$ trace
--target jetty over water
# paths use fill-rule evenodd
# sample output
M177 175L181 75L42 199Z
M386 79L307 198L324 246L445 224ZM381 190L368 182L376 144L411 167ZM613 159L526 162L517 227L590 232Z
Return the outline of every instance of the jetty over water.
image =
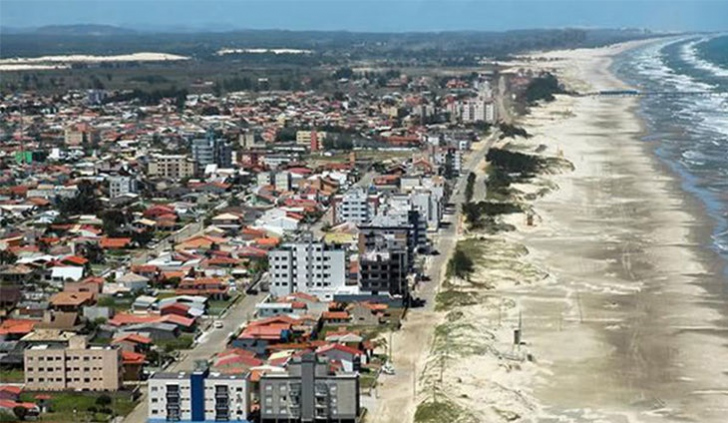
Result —
M698 91L651 91L629 90L602 90L604 91L599 91L582 94L584 96L616 97L642 97L651 96L674 97L688 97L692 96L715 97L728 97L728 92Z

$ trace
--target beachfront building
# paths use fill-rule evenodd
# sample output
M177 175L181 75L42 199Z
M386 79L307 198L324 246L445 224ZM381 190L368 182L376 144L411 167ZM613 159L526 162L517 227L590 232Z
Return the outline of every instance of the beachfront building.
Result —
M148 382L148 418L147 422L152 423L172 421L185 422L242 421L247 421L249 394L247 374L223 374L201 370L190 372L164 373L156 373L151 376Z
M123 374L121 349L117 346L89 346L83 336L74 336L68 340L67 346L55 343L35 344L24 351L24 359L25 389L32 390L68 390L91 391L115 391L121 388Z
M314 295L322 299L331 300L335 292L344 286L346 277L345 268L345 251L338 247L319 242L314 242L311 234L306 234L301 241L286 243L268 253L270 272L271 276L270 291L274 296L283 297L298 292Z
M311 353L307 353L289 362L286 372L269 372L260 377L260 421L264 423L285 421L292 422L355 422L360 413L359 392L359 378L357 372L330 372L328 360Z

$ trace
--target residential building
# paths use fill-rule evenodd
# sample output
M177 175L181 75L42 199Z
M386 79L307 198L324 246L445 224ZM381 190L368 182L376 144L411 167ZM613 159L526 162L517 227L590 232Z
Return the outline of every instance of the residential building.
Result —
M290 362L286 372L269 372L260 377L260 421L264 423L284 421L293 422L355 422L360 413L359 390L359 375L355 372L342 372L334 373L330 371L328 361L311 353L306 353Z
M326 132L321 132L314 130L299 130L296 134L296 144L298 145L305 146L310 148L312 152L317 151L322 149L323 145L323 141L327 136Z
M190 372L168 373L156 373L151 376L148 382L148 405L149 413L147 422L151 423L171 421L184 422L246 421L248 412L249 394L247 374L224 374L202 370Z
M274 185L276 190L281 192L290 191L292 187L292 177L291 173L286 171L284 171L275 173L274 180Z
M110 178L109 179L109 197L114 198L122 196L128 194L133 194L138 192L137 184L137 179L127 176L115 176Z
M100 142L101 140L100 132L87 123L79 123L77 124L73 124L65 128L64 139L65 144L69 146L78 146L86 144L92 144Z
M302 241L286 243L268 253L271 278L270 290L273 295L281 297L297 292L301 292L315 295L320 298L329 300L333 298L333 294L345 284L346 275L345 271L346 265L345 251L339 247L313 241L309 233Z
M369 221L377 212L380 200L380 195L369 195L364 188L356 187L349 190L342 195L335 197L333 203L335 223L339 223L348 222L356 224L363 224Z
M174 179L178 180L194 176L196 168L194 161L189 158L188 156L180 154L174 155L167 155L159 154L153 156L148 166L148 177L160 177Z
M214 130L208 130L205 137L192 140L191 144L193 161L201 168L211 164L214 164L222 168L230 168L232 165L232 150L230 144L225 140L221 138L217 138Z
M67 347L56 344L35 344L24 351L24 360L25 388L29 390L65 390L116 391L121 387L123 374L122 365L121 349L117 346L89 346L83 336L75 336L69 339Z
M361 291L370 293L374 295L388 294L406 297L409 291L408 276L408 259L406 250L406 246L396 246L396 242L392 249L384 250L375 250L367 251L359 255L360 287Z

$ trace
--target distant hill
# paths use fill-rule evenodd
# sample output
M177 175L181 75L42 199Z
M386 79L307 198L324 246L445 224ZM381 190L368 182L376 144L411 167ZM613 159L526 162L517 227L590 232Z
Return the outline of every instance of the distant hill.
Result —
M32 33L40 35L78 36L100 36L123 35L132 35L138 33L135 31L130 29L108 25L80 24L78 25L53 25L36 28Z

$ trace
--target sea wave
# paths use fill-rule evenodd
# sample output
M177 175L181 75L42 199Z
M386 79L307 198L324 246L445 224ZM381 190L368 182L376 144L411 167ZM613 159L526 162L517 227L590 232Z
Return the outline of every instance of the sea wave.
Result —
M722 67L718 65L705 60L700 57L697 50L700 44L701 45L716 37L705 37L685 43L682 47L682 59L698 69L706 71L717 77L728 78L728 69Z

